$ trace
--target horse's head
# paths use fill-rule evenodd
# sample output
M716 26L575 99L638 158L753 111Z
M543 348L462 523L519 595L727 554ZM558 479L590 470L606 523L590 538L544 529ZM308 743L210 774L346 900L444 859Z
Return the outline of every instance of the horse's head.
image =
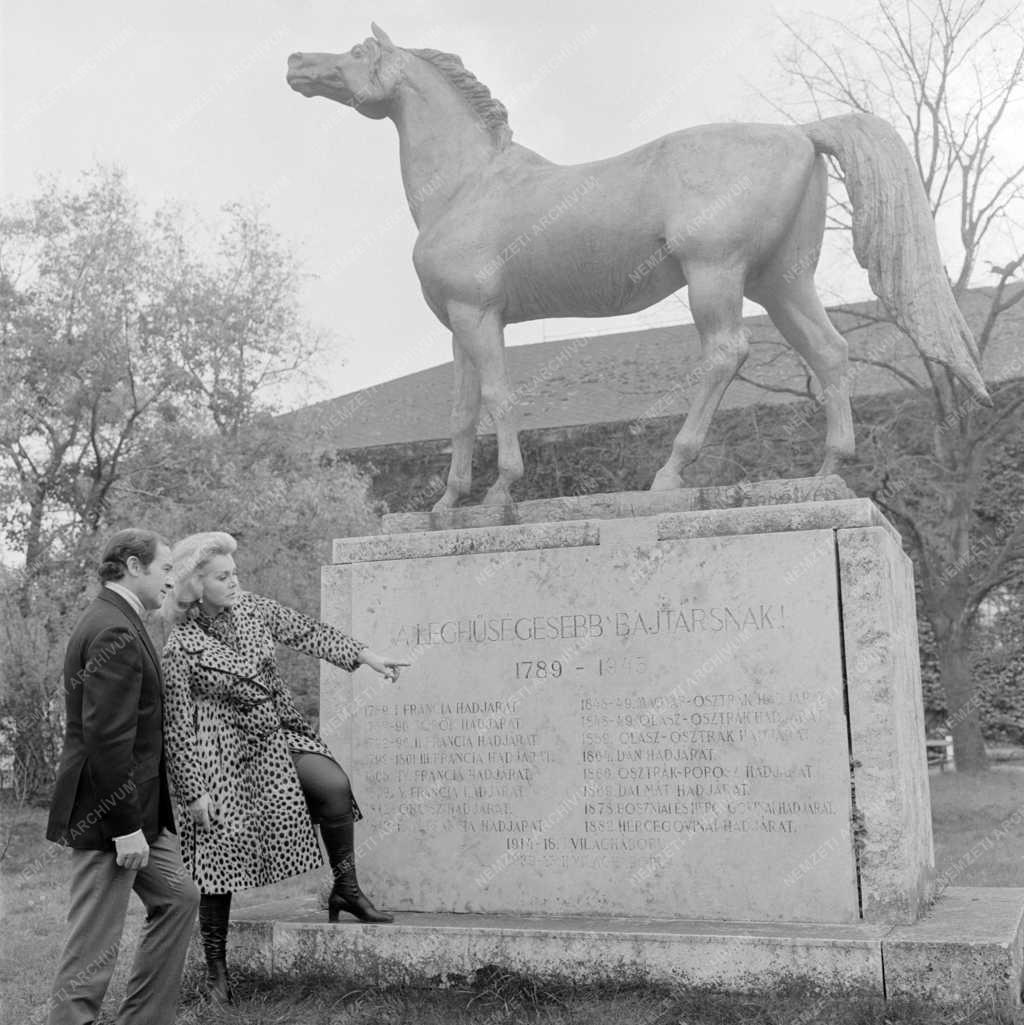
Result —
M342 54L314 53L293 53L288 60L287 82L296 91L307 97L322 96L353 107L369 118L379 119L386 116L408 56L404 51L394 45L384 31L372 23L373 36Z

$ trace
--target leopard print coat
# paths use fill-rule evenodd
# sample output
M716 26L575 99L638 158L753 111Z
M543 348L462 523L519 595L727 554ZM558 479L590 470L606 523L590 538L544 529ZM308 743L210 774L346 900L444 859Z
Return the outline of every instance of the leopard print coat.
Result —
M172 630L163 653L165 750L179 809L178 820L183 859L203 893L221 893L265 885L323 866L323 859L290 753L298 750L334 756L296 707L275 663L276 642L329 661L349 672L356 670L362 645L340 631L263 596L244 592L235 605L212 620L196 614ZM210 831L194 828L187 807L204 792L211 795L214 824Z

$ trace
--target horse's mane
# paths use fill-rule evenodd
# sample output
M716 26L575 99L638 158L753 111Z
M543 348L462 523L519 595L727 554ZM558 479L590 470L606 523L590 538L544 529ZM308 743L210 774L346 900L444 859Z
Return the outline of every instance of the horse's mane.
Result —
M427 61L445 76L454 87L460 91L481 119L499 148L503 148L510 143L512 135L508 122L508 112L503 103L492 96L488 87L479 81L473 73L464 67L462 61L457 55L433 49L413 49L408 51Z

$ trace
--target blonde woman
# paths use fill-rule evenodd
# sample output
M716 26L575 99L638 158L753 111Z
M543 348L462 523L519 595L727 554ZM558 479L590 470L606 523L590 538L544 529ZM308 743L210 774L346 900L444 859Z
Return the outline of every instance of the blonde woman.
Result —
M233 891L270 884L324 864L311 819L317 820L335 880L329 898L329 921L336 922L342 910L367 923L391 922L394 917L378 910L360 888L355 873L353 823L362 817L345 772L297 708L278 671L274 647L279 643L329 661L350 672L365 664L392 681L406 663L380 656L340 631L267 598L241 590L233 556L237 543L228 533L216 532L190 535L172 549L176 585L164 608L164 618L175 623L163 652L167 760L179 804L182 854L202 894L199 917L207 969L207 992L213 1000L230 1003L225 947Z

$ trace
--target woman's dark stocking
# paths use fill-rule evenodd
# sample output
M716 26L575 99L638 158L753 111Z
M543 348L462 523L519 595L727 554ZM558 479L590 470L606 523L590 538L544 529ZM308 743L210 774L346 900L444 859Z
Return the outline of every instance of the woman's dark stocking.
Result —
M361 890L356 876L354 846L354 804L349 779L337 762L320 754L303 752L291 752L299 779L313 818L320 821L320 831L335 880L329 898L329 921L336 922L343 910L364 923L388 923L393 921L393 915L379 911Z

